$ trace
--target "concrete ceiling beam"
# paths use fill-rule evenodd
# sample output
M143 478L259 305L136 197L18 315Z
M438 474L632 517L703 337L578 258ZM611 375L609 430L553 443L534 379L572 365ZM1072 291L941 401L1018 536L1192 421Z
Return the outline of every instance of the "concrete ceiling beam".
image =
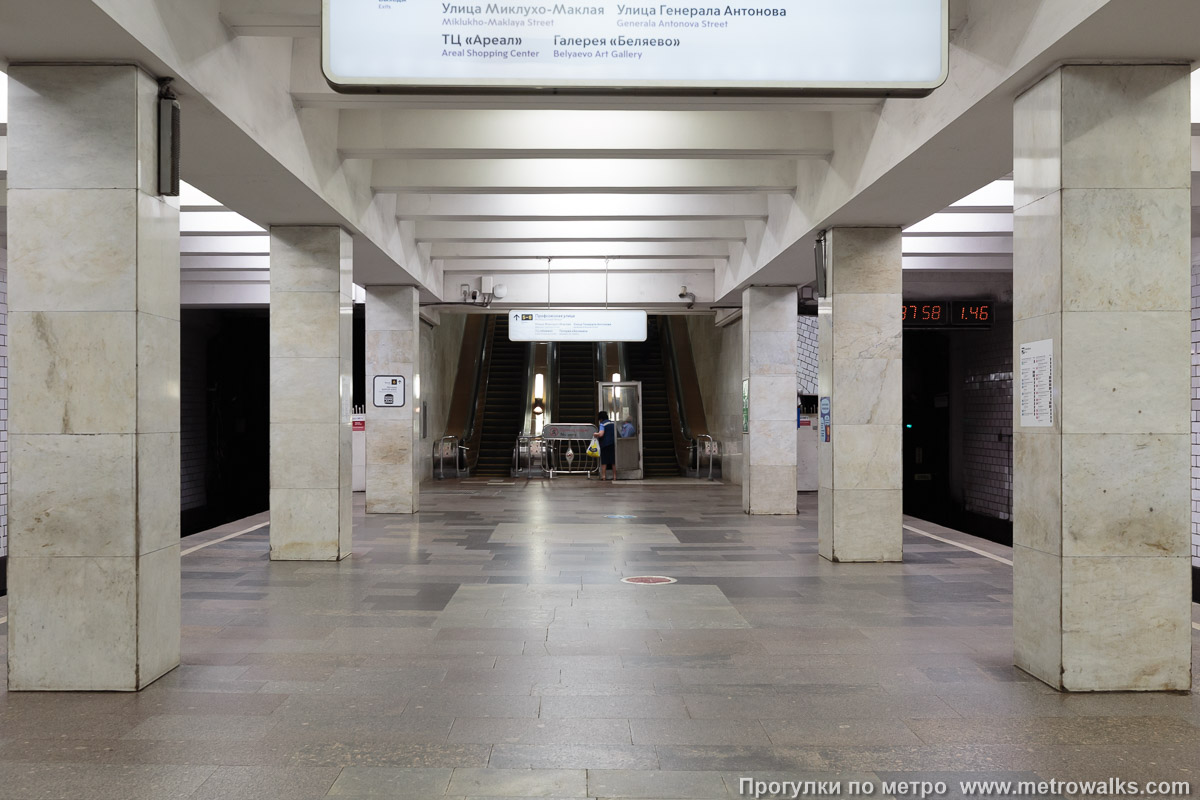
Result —
M1013 261L1011 253L994 253L992 254L960 255L939 255L903 256L903 269L907 271L980 271L1011 272L1013 268Z
M210 234L199 236L181 236L180 244L181 256L196 255L269 255L270 244L268 235L215 236Z
M678 258L723 259L729 256L729 242L709 241L637 242L620 241L598 242L506 242L490 243L468 242L430 242L430 257L436 259L473 259L518 258L548 259L601 258Z
M230 211L180 211L180 226L182 234L223 234L227 235L266 234L266 230L240 214Z
M950 213L937 213L903 230L906 236L945 236L949 235L960 236L964 235L987 236L1011 236L1013 232L1013 214L1011 208L1006 212L965 213L961 211Z
M397 197L396 213L400 217L417 221L428 220L463 221L486 220L532 220L611 219L616 220L687 219L762 219L768 215L767 198L760 194L724 194L716 195L694 194L470 194L402 194Z
M238 36L277 36L320 39L321 5L320 0L221 0L219 15L224 24Z
M1013 249L1013 241L1011 237L993 236L984 237L964 236L915 237L904 236L902 243L903 255L969 256L998 254L1011 256Z
M417 241L442 242L447 241L470 242L537 241L548 242L585 241L603 242L608 241L740 241L745 238L744 224L739 220L606 221L574 220L573 221L453 222L434 221L417 223L415 233Z
M712 111L656 110L356 109L340 111L338 149L345 158L404 158L415 157L462 158L707 158L753 157L760 158L828 158L833 150L831 114L798 110L724 110Z
M624 159L421 159L417 160L382 160L373 162L371 183L376 192L457 193L690 193L701 191L741 193L764 191L794 191L797 182L795 161L768 159L675 159L653 160Z
M269 270L270 266L269 254L241 255L218 254L204 253L188 253L181 255L181 267L185 272L191 269L220 270Z
M443 259L438 262L445 275L460 273L561 272L584 272L588 271L634 273L653 273L691 271L713 271L719 259L649 258L645 259L631 258L599 259L575 258L551 260L530 258L498 258L494 259Z

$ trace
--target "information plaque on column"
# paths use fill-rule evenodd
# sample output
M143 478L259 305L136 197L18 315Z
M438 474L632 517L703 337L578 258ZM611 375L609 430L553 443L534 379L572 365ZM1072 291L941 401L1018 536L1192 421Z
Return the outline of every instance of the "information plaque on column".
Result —
M1053 427L1054 412L1053 393L1053 340L1041 340L1020 344L1018 372L1019 380L1019 424L1023 427Z
M669 3L597 0L489 2L482 0L323 0L323 73L336 90L521 92L592 91L674 94L801 94L925 95L945 81L948 68L948 0L736 0L732 3L683 0Z

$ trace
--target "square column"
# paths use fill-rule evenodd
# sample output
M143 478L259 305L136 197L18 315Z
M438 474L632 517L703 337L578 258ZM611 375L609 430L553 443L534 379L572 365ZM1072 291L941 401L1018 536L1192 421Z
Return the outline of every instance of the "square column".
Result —
M180 662L180 608L179 211L176 199L157 196L157 81L132 66L13 66L9 72L9 214L10 452L8 687L13 690L135 691L148 685Z
M797 509L796 449L797 325L798 297L796 287L750 287L743 291L742 371L744 380L748 381L749 416L748 431L744 435L743 509L748 514L795 514Z
M1016 100L1014 119L1014 652L1016 665L1056 688L1073 691L1189 689L1191 670L1189 527L1190 363L1190 150L1189 67L1185 66L1063 66Z
M315 226L273 226L270 230L270 548L272 560L340 560L351 553L352 507L351 403L352 399L352 239L342 228Z
M420 418L417 369L420 343L419 297L417 288L410 286L368 286L366 290L366 359L367 405L366 448L366 512L409 514L419 511L419 460L414 451L420 439ZM394 393L393 405L376 405L372 385L377 376L398 376L403 381L403 393Z
M833 561L870 562L902 561L902 409L903 381L902 358L902 240L900 228L836 228L827 233L828 270L827 294L819 304L819 394L822 405L828 401L831 425L828 438L819 435L818 543L820 556Z

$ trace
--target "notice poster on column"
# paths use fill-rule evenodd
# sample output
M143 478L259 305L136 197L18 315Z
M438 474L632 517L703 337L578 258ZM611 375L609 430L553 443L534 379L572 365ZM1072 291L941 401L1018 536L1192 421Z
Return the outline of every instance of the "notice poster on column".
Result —
M1020 427L1051 427L1053 423L1053 385L1052 381L1053 359L1053 340L1042 340L1034 342L1021 344L1019 351L1019 389Z

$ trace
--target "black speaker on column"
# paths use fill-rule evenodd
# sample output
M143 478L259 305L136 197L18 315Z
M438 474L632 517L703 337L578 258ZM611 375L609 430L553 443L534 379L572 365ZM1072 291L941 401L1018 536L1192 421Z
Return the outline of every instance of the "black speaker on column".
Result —
M180 105L176 95L171 87L171 79L163 79L160 83L160 89L158 109L158 133L159 137L158 160L158 190L160 195L176 197L180 195L180 148L181 134Z
M828 259L827 230L822 230L817 235L814 245L815 274L816 294L818 298L828 297L827 291L828 273L827 275Z

